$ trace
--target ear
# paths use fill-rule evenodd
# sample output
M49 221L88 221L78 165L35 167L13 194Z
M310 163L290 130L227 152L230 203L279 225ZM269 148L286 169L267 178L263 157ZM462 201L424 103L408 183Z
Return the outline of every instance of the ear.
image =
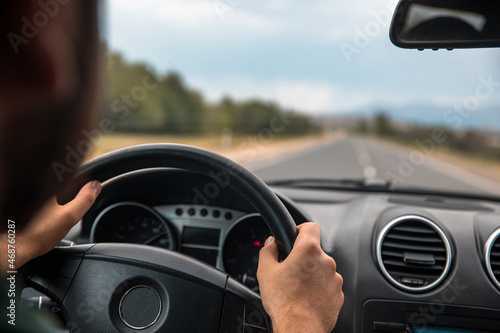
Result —
M75 93L76 85L78 81L75 60L75 50L72 25L78 24L77 17L73 18L70 16L76 14L70 1L55 0L43 1L28 0L26 1L7 1L2 10L0 28L4 37L0 47L0 102L4 108L13 107L26 110L39 108L33 107L66 100Z

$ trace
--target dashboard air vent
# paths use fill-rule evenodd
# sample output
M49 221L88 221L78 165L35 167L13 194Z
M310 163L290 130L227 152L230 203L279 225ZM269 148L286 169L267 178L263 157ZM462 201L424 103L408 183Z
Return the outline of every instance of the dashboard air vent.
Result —
M452 256L450 243L444 232L432 221L424 217L415 215L407 215L394 219L386 225L378 236L376 252L379 266L386 278L398 287L406 291L419 292L427 291L440 283L446 276L450 269Z
M485 255L486 267L488 271L490 277L496 286L500 289L500 229L497 229L489 238L486 243L485 250Z

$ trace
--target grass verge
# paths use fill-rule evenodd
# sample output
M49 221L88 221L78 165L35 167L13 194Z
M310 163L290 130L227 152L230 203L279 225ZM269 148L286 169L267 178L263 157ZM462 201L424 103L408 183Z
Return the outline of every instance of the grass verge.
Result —
M453 165L487 179L500 183L500 161L495 159L475 155L448 149L445 147L438 147L435 151L429 155L430 157ZM379 140L385 143L406 149L420 149L412 143L397 142L392 140L376 138L376 140Z
M160 135L130 134L110 134L105 136L97 144L87 160L94 158L108 152L133 145L153 143L175 143L191 145L207 149L228 157L244 165L278 154L284 154L328 141L334 139L328 135L310 135L298 137L288 137L266 138L255 136L241 136L229 138L224 138L220 136L182 136Z

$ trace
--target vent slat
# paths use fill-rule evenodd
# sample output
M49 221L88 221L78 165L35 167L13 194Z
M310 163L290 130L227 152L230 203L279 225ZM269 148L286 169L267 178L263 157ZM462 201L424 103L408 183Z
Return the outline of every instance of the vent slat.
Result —
M403 225L399 226L395 226L392 230L399 231L401 231L413 233L431 234L435 234L436 232L426 227L423 228L419 226Z
M431 283L435 281L435 280L439 278L439 274L424 274L421 272L417 272L402 270L398 270L394 269L396 270L391 271L391 275L397 280L402 277L413 278L418 279L422 279L426 280Z
M402 240L416 242L437 243L442 243L442 240L438 237L417 237L413 235L411 236L392 233L387 235L386 238L398 240Z
M387 250L383 250L382 253L383 257L384 256L401 257L402 258L404 257L404 253L402 252Z
M388 247L401 249L406 250L417 250L429 252L446 252L446 250L444 247L428 246L416 245L404 243L400 243L388 241L383 243L383 247Z
M399 251L383 250L382 253L383 256L393 257L404 258L404 252ZM435 258L436 262L446 261L446 256L442 255L434 255L434 260Z
M423 218L421 220L417 217L400 221L387 231L380 247L381 253L381 264L385 268L385 272L390 275L393 280L406 288L420 290L419 286L413 285L407 280L420 280L425 281L423 285L428 286L436 283L450 263L446 261L450 254L447 251L444 240L435 228L430 224L433 222ZM422 265L403 261L407 255L427 257L431 254L434 258L434 263L431 265Z
M404 267L409 269L428 270L436 270L441 271L445 268L443 267L445 266L433 264L435 265L424 265L412 264L408 264L403 261L399 261L386 259L382 261L386 267L389 266L393 266Z

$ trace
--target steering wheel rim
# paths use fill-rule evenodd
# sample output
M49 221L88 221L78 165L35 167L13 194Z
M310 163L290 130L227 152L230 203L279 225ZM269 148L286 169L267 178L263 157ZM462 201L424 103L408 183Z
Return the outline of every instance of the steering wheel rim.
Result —
M231 332L248 332L269 332L269 319L262 306L260 296L225 273L209 265L179 253L144 245L101 243L58 248L24 266L23 271L27 285L49 296L60 305L70 331L108 332L114 330L122 332L132 332L139 329L145 332L161 332L167 329L178 331ZM99 157L82 166L57 198L63 204L71 200L85 183L91 180L106 181L120 175L138 170L153 168L178 168L197 172L206 175L222 186L230 186L246 198L262 216L275 236L283 256L291 251L297 231L294 221L278 197L257 177L249 171L231 160L200 148L175 144L149 144L122 149Z
M84 184L92 180L97 180L102 183L123 174L139 170L154 168L174 168L183 169L200 173L212 178L220 187L229 186L241 194L261 215L275 237L281 256L286 257L292 249L297 233L296 224L288 211L276 195L263 181L241 165L223 156L201 148L186 145L161 143L153 144L138 145L117 150L100 156L86 163L77 170L69 182L58 195L59 204L65 204L73 199Z

